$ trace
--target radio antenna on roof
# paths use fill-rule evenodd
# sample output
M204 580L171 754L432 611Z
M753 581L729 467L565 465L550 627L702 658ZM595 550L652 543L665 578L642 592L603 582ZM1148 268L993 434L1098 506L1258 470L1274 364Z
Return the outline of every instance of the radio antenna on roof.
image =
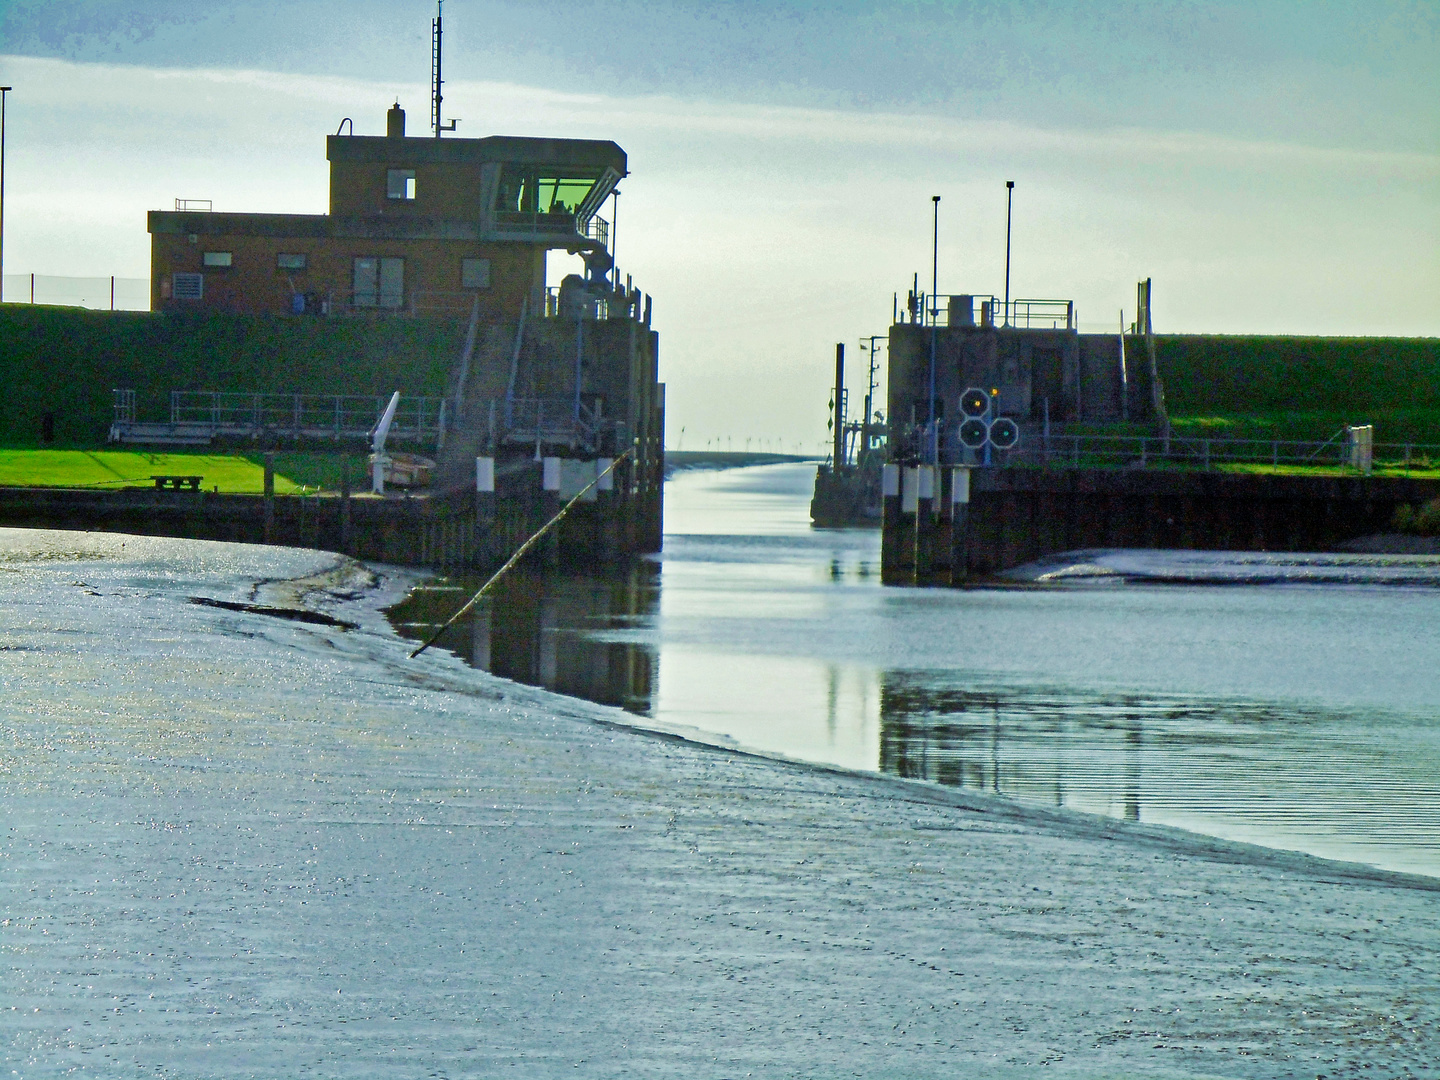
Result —
M442 12L443 0L437 0L437 14L432 23L432 126L435 138L439 139L443 131L455 131L458 121L452 119L447 123L442 122Z

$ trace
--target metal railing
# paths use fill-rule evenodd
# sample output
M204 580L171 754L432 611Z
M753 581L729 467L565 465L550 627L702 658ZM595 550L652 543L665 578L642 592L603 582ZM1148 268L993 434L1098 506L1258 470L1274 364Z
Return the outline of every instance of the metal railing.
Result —
M1007 308L1005 301L992 295L957 295L923 296L920 301L920 317L929 319L928 325L952 327L1005 327L1016 329L1068 331L1078 329L1078 313L1073 300L1025 298L1010 301Z
M596 215L584 223L580 230L583 235L596 241L608 250L609 246L610 227L608 221Z
M641 316L642 295L639 289L633 288L628 294L622 289L597 299L587 299L580 301L578 309L579 317L589 321L599 321ZM576 315L576 310L563 311L560 301L560 289L552 286L545 289L543 313L546 318L559 318L563 314L572 320Z
M619 439L623 434L624 422L603 416L598 405L592 406L582 401L578 405L573 397L542 397L538 398L513 398L501 403L500 417L504 429L497 433L504 442L515 444L565 445L574 448L598 449L604 435L613 434Z
M190 391L171 391L168 422L149 423L136 420L135 390L115 389L110 441L204 444L218 437L247 438L368 439L388 404L389 395L324 395ZM391 440L439 444L446 424L446 406L443 398L402 396L390 430Z
M1357 473L1364 471L1353 466L1352 446L1344 440L1313 441L1190 437L1071 435L1052 435L1032 439L1011 450L993 452L993 460L1000 465L1036 465L1058 467L1182 468L1208 470L1237 466L1341 469ZM1374 444L1372 471L1386 473L1440 470L1440 445L1416 443Z
M174 203L174 210L178 212L213 212L213 201L209 199L193 199L175 198Z
M494 218L495 228L501 232L527 234L539 236L580 235L574 213L549 213L537 211L496 211Z

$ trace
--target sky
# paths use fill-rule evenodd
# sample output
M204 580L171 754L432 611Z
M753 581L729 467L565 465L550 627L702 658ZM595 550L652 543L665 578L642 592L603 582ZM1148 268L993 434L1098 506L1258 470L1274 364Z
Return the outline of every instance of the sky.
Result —
M939 292L1003 293L1007 179L1015 180L1011 295L1075 300L1084 330L1108 330L1133 311L1136 280L1153 277L1156 331L1440 336L1440 2L875 3L495 2L452 0L445 7L446 108L462 135L537 134L615 139L628 153L632 175L621 185L616 242L619 267L654 297L671 448L815 448L823 444L835 342L848 344L851 379L863 378L860 338L887 330L894 295L931 274L932 195L939 194ZM0 0L0 80L13 86L7 113L5 272L143 277L149 273L145 212L184 197L213 199L217 210L324 212L328 177L323 140L348 115L359 133L382 133L385 107L398 96L417 125L427 120L431 5L425 2L209 0Z

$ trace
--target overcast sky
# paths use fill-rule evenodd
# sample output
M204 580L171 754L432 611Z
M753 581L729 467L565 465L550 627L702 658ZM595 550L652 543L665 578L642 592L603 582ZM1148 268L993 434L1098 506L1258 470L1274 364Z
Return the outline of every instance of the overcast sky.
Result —
M769 3L585 2L517 4L451 0L445 5L447 109L465 136L505 133L615 138L631 156L619 208L618 261L654 298L670 404L669 445L694 449L717 437L821 441L834 344L883 332L914 271L929 281L930 195L941 194L940 291L1003 292L1005 179L1016 180L1013 295L1075 298L1086 329L1113 326L1134 303L1134 281L1153 275L1157 330L1440 335L1440 3ZM323 137L352 115L358 132L380 133L385 106L398 94L417 128L427 121L431 4L411 2L18 2L0 4L0 79L15 86L7 114L6 271L141 276L149 272L144 212L183 197L214 198L217 210L322 212L327 200Z

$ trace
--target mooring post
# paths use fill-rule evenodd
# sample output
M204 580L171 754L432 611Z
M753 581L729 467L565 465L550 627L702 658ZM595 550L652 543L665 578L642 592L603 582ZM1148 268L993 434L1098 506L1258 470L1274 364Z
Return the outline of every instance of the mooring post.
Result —
M932 570L936 526L935 509L936 466L920 465L917 470L917 493L915 519L913 569L913 578L916 584L928 583Z
M263 495L264 504L263 531L263 543L268 544L274 543L274 519L275 513L274 490L274 456L272 452L265 452L264 459Z
M918 510L918 466L903 467L900 476L901 483L900 506L903 541L900 545L898 567L900 579L909 582L914 580L915 533Z
M970 469L966 467L956 467L951 470L951 495L950 500L951 540L950 576L952 585L964 584L968 576L968 508L970 497Z
M473 562L480 564L493 554L487 551L482 557L480 549L482 545L486 545L493 528L496 514L495 473L495 459L490 456L478 456L476 460L475 516L474 523L475 549Z
M542 461L542 477L539 521L543 523L549 520L558 512L560 506L561 478L562 465L560 457L545 457ZM553 567L558 564L560 548L559 538L560 530L556 528L550 531L542 541L538 551L542 564L547 567Z
M597 557L603 561L613 561L620 556L620 541L618 533L617 512L618 501L616 497L614 473L612 467L615 459L608 457L597 457L594 465L598 479L596 483Z
M883 464L881 480L882 500L881 582L889 583L897 580L900 560L899 553L902 542L902 519L900 505L900 466L895 464Z

